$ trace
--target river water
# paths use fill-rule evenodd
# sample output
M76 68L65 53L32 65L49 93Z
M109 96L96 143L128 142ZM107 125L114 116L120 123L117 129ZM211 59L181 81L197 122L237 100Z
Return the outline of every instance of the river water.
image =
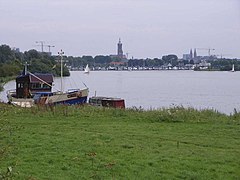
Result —
M85 74L81 71L72 71L71 76L63 79L64 85L63 84L65 90L75 88L77 87L84 88L84 82L90 90L90 97L95 95L95 93L99 96L119 97L125 99L126 107L141 107L145 109L156 109L164 107L180 106L189 107L193 107L197 109L214 109L227 114L233 113L234 109L240 110L240 72L215 72L183 71L175 71L170 71L91 71L90 74ZM5 91L1 93L1 100L6 102L6 90L15 88L15 82L11 81L4 86ZM60 89L60 78L55 78L55 89Z

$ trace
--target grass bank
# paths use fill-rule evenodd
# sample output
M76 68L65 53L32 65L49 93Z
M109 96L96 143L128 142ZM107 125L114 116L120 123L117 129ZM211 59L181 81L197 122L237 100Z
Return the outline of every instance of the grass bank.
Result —
M116 109L104 109L92 107L76 107L59 106L49 109L39 107L28 109L17 108L3 104L0 107L0 178L27 179L238 179L240 175L240 114L236 112L233 116L229 116L208 110L198 111L190 108L186 109L180 107L151 111L144 111L137 109L120 110Z

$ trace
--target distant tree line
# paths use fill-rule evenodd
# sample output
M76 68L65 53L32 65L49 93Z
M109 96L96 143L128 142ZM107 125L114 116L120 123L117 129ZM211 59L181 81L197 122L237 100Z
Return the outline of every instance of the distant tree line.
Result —
M87 64L92 67L98 67L96 66L102 67L107 66L112 62L116 60L112 58L109 56L99 55L94 57L90 56L74 57L70 56L66 57L68 66L80 68L81 67L85 67Z
M73 67L79 68L80 67L85 67L87 64L92 67L107 67L109 66L111 62L119 62L123 61L119 58L117 57L106 56L102 55L97 55L99 56L92 57L92 56L72 57L73 56L66 57L67 61L67 65ZM163 56L162 59L155 58L153 59L133 59L127 60L126 65L130 67L133 66L139 66L143 67L143 66L147 67L154 66L160 66L167 63L172 63L170 64L177 65L178 63L178 57L175 55L165 55L167 56Z
M162 59L157 58L151 59L150 58L144 59L133 59L128 61L128 66L131 67L159 67L163 65L169 64L169 63L174 66L178 65L179 63L178 57L175 55L165 55L167 56L162 56Z
M219 59L215 61L212 61L211 64L211 69L215 70L224 71L230 71L232 68L233 63L235 67L235 69L234 67L235 71L240 71L240 61L236 59Z
M131 59L127 60L126 66L131 67L159 67L163 65L167 65L170 64L173 66L190 64L194 64L194 61L192 60L190 61L186 60L182 60L177 57L177 55L171 54L169 55L165 55L161 57L163 58L157 58L149 59L151 58L143 59ZM94 58L91 56L82 56L84 57L79 57L71 59L68 64L69 65L73 67L85 67L86 64L90 64L89 65L94 67L98 66L103 67L107 67L109 66L111 62L119 62L122 60L120 59L115 57L113 58L109 56L95 56Z

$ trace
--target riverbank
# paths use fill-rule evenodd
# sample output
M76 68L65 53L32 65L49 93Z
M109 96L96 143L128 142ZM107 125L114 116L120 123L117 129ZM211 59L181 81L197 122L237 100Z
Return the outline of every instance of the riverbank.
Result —
M0 109L1 113L0 124L0 141L1 147L0 152L0 177L8 177L16 179L127 179L224 179L237 179L240 175L239 165L240 141L240 113L229 116L209 110L198 111L190 108L186 109L180 107L151 111L144 111L140 109L106 109L93 107L65 106L60 106L50 109L39 107L24 109L1 104Z

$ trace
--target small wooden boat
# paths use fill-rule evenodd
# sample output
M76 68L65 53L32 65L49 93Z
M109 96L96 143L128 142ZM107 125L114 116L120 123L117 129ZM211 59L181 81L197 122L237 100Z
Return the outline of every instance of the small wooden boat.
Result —
M119 98L107 97L98 96L94 96L90 98L89 99L89 104L95 106L109 107L116 108L123 108L124 110L125 106L125 102L124 99Z

